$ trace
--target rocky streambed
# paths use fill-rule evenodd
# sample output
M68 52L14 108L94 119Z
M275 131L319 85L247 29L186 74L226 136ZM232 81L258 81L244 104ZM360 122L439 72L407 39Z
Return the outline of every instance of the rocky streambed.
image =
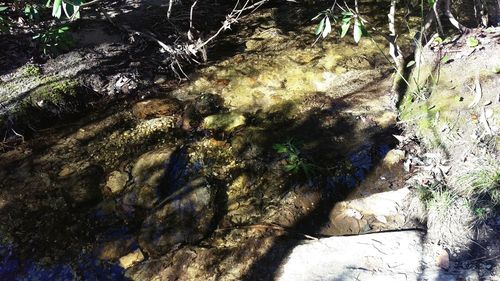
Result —
M49 280L268 280L280 276L285 263L296 246L307 240L320 241L324 237L411 229L408 251L421 242L422 226L405 214L405 201L410 191L404 184L411 175L404 167L406 152L397 148L399 131L396 125L397 113L390 106L391 68L377 49L383 39L366 40L357 45L349 41L324 41L311 48L314 37L308 34L311 25L287 31L276 19L287 12L276 8L261 11L248 18L236 35L227 39L236 45L219 45L218 53L239 45L243 50L215 61L193 73L189 81L175 87L160 74L156 75L152 88L139 89L136 97L120 99L105 107L97 106L82 116L38 131L31 139L20 142L0 154L0 254L0 279L27 280L34 278ZM289 264L296 262L292 255Z

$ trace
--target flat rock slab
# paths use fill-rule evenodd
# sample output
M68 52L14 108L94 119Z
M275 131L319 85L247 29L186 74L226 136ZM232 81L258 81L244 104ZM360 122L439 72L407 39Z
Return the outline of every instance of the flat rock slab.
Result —
M295 247L287 259L281 266L277 280L295 281L344 280L418 280L422 275L422 247L423 233L419 231L402 231L398 232L390 232L353 236L331 237L308 242Z

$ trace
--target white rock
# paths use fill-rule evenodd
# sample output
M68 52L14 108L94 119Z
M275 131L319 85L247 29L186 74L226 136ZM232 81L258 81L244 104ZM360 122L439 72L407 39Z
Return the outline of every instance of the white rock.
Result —
M137 250L128 254L124 256L119 259L120 266L125 269L126 269L144 260L144 256L141 250L139 249L137 249Z
M418 280L420 271L422 251L421 247L422 233L417 231L403 231L343 237L330 237L304 243L295 247L290 254L287 260L281 266L277 280L289 281L350 280L378 280L382 281L393 280Z
M113 193L118 193L122 191L126 184L128 180L128 176L127 173L122 172L118 171L114 171L109 174L106 184L106 187Z

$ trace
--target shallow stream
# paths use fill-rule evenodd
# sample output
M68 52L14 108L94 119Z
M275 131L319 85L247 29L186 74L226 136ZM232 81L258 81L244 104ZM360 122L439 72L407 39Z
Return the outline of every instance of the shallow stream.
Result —
M14 149L0 155L0 225L1 240L0 279L38 280L117 280L124 279L151 280L155 278L187 280L205 279L230 280L254 280L273 274L273 268L300 239L333 235L357 234L400 227L406 222L395 211L384 217L355 200L383 192L396 191L403 186L405 178L400 162L405 156L394 150L396 113L390 107L391 66L380 52L385 46L382 38L364 39L357 45L350 39L339 40L331 38L312 46L314 26L308 20L309 14L285 8L270 8L256 13L245 19L240 28L210 51L217 60L193 73L190 81L172 90L158 78L161 89L146 99L100 108L71 124L61 124L40 132L32 139ZM304 26L292 25L291 19L301 18ZM359 209L348 207L357 202Z

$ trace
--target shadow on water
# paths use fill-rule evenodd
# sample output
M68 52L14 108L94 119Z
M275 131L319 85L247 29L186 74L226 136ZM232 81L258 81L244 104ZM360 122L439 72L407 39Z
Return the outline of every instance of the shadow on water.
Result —
M287 227L290 233L305 233L313 236L321 231L329 222L329 214L337 202L343 201L376 165L382 159L389 149L395 145L389 137L398 130L390 128L373 136L360 146L343 157L353 165L353 169L345 174L335 175L322 175L316 180L315 184L320 190L321 198L308 213L299 218L291 227ZM277 270L296 245L297 247L303 240L295 240L288 237L284 236L275 240L270 248L267 249L266 253L254 263L244 276L243 280L273 280L278 274Z
M42 281L61 280L124 280L130 280L124 276L124 270L118 265L99 260L87 255L85 255L76 262L71 264L67 263L61 263L50 265L42 265L34 260L19 260L12 251L12 248L7 245L0 245L0 252L1 256L0 265L0 280L38 280ZM18 272L23 272L22 276Z

